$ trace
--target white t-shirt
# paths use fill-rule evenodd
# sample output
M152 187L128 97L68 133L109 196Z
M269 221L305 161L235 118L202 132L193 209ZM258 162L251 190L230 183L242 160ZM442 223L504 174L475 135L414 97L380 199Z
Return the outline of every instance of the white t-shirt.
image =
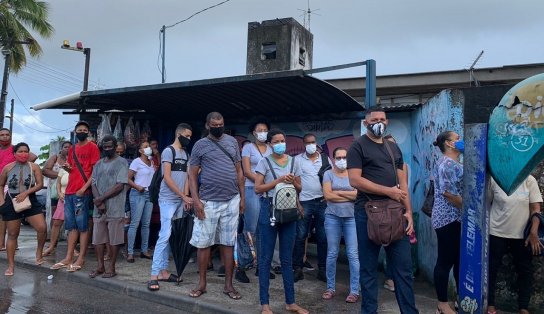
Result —
M529 204L542 202L543 200L536 180L533 176L529 175L525 181L521 184L511 196L507 195L491 177L490 187L489 185L492 202L490 213L490 234L499 237L514 239L524 239L524 228L526 227L530 214Z
M134 179L134 183L139 186L144 187L146 191L147 191L150 184L155 171L154 165L152 161L149 166L142 161L141 158L135 158L131 163L129 169L135 172Z

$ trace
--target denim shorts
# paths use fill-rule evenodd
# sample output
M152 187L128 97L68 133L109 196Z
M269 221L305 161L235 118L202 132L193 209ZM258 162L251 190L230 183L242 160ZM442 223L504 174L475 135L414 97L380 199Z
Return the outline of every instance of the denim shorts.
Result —
M65 195L64 217L65 219L65 229L69 231L72 230L77 230L80 232L86 232L88 229L88 224L89 212L93 205L92 201L93 199L92 195L85 195L80 197L73 194L70 195Z

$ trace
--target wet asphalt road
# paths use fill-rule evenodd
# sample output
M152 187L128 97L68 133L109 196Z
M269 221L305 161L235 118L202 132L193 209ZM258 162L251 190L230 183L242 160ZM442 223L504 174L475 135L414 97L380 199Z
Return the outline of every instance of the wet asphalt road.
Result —
M2 274L7 267L6 260L0 260L0 313L110 313L186 313L170 307L157 304L103 290L83 284L69 281L60 277L55 277L51 280L46 279L48 274L41 272L33 272L28 269L16 266L14 277L6 277Z

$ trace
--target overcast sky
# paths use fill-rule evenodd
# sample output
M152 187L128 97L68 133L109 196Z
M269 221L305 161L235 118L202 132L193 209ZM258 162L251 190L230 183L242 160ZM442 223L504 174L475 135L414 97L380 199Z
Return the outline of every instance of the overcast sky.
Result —
M463 0L447 1L425 0L384 0L378 1L346 0L311 0L310 5L316 14L311 16L311 30L314 35L314 68L373 59L377 61L377 75L465 69L469 67L481 50L485 52L477 68L544 62L543 25L544 0L507 1L503 0ZM11 75L7 108L11 98L15 98L14 141L27 141L34 152L51 138L69 133L61 130L72 127L77 117L62 115L60 110L29 111L25 109L42 102L81 90L84 65L84 54L60 49L62 39L68 39L73 46L78 40L91 49L90 89L119 87L160 83L161 75L158 69L159 31L162 25L170 25L222 0L93 0L56 0L50 2L50 23L55 27L55 34L48 40L40 40L44 53L40 59L31 61L18 75ZM247 22L293 17L303 24L302 9L307 9L307 0L231 0L226 3L196 16L188 21L168 29L166 33L166 52L167 82L172 82L240 75L245 74ZM329 73L321 78L364 76L364 66L353 69Z

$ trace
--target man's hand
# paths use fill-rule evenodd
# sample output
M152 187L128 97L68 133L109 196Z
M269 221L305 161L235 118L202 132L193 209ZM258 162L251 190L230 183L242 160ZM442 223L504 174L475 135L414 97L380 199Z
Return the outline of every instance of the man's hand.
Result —
M199 200L196 201L196 203L193 199L193 203L196 217L200 220L202 220L206 218L204 210L204 204Z
M181 197L184 203L190 205L189 209L190 208L191 208L193 204L193 200L192 198L185 195L182 195Z
M99 206L97 206L98 213L101 215L106 213L107 211L107 207L106 209L105 203L103 203Z
M241 198L240 200L239 207L239 215L244 214L245 210L245 198Z
M396 201L401 202L407 197L407 193L396 186L389 188L388 192L386 195L390 198Z
M410 235L414 232L413 221L412 213L410 212L408 212L404 214L405 219L406 217L407 222L407 226L405 230L407 235Z
M102 206L104 203L103 199L100 197L96 197L98 198L94 198L93 201L94 205L98 208Z
M544 249L544 245L540 242L538 237L536 234L532 233L530 233L526 241L525 240L525 244L526 248L529 244L532 251L533 255L538 256L536 255L540 255L541 251Z

